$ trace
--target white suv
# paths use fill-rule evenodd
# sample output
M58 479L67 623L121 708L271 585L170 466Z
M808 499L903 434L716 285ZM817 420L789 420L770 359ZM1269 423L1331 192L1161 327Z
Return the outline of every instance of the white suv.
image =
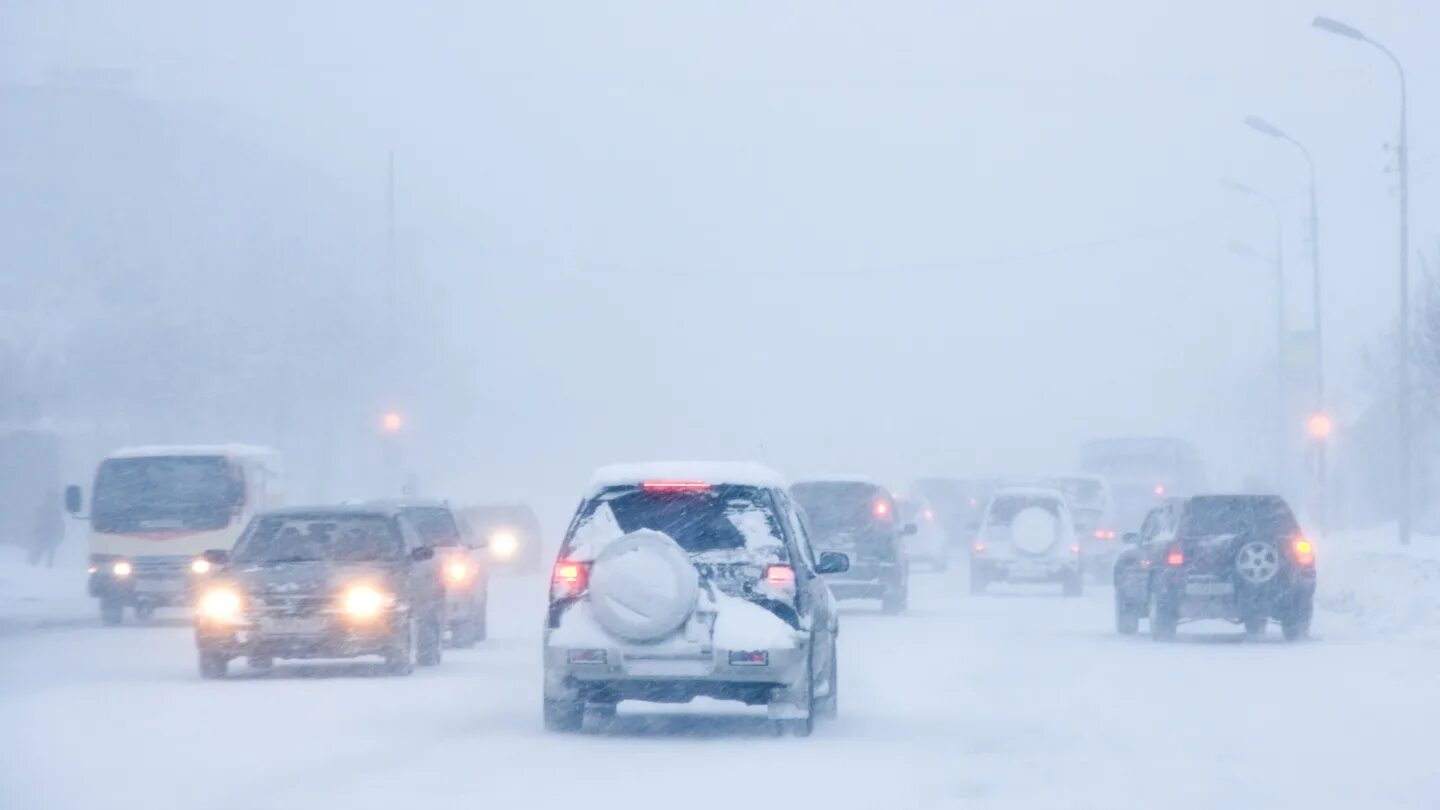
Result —
M1083 589L1079 545L1075 535L1074 522L1062 492L1045 488L1013 487L999 490L992 497L986 509L982 525L970 551L970 593L982 593L990 582L1060 582L1065 596L1080 596Z
M842 554L815 555L797 511L778 475L755 464L654 464L602 468L571 524L554 567L544 639L544 722L549 730L572 731L582 728L586 710L609 716L621 700L683 703L701 696L769 706L769 716L797 735L809 735L816 716L834 715L837 704L837 609L821 574L844 572L849 560Z

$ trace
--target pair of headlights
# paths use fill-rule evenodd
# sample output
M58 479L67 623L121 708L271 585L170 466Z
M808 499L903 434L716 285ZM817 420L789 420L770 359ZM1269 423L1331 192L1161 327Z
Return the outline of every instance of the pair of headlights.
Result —
M339 600L339 608L347 617L358 620L371 620L396 604L395 595L373 586L360 584L351 586L343 591ZM198 612L205 619L220 622L235 622L241 618L244 608L244 600L237 590L227 587L218 587L206 591L199 601Z

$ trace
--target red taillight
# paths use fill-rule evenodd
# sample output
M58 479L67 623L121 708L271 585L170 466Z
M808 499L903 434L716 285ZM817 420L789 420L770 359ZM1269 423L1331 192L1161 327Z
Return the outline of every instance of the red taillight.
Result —
M1296 538L1292 543L1292 553L1297 564L1306 567L1315 565L1315 552L1313 544L1306 537L1302 536Z
M985 551L986 547L984 542L978 540L973 543L972 548L975 553L982 553Z
M778 587L794 587L796 580L795 569L789 565L775 564L767 567L765 574L765 579L768 584Z
M575 597L584 592L588 579L588 563L565 560L559 560L555 565L552 576L551 599Z
M1163 484L1157 484L1154 488L1154 494L1158 496L1165 496L1167 489Z
M1070 548L1071 552L1077 554L1080 552L1080 546L1077 544L1073 544Z
M928 521L932 521L935 516L933 510L929 509L925 509L923 515L924 513L924 518Z
M1185 560L1183 551L1178 545L1170 549L1166 558L1166 564L1172 566L1179 566L1184 564Z
M682 480L680 481L646 481L641 484L643 490L650 491L688 491L707 490L711 487L708 482Z
M882 499L878 499L873 506L873 512L876 517L884 519L889 517L892 511L892 507L889 501Z
M1096 529L1094 532L1094 537L1099 540L1113 540L1116 536L1116 532L1112 530L1102 529Z

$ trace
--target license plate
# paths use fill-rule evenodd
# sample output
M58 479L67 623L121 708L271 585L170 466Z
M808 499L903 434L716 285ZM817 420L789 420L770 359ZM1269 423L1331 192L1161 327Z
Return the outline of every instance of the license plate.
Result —
M315 617L274 617L261 619L260 627L265 633L278 635L317 634L324 631L325 625L323 618Z
M1200 582L1196 583L1187 583L1185 590L1187 595L1202 596L1223 596L1232 594L1234 590L1233 584L1226 582Z
M137 593L157 593L172 594L181 592L184 588L183 580L159 579L136 579L134 588Z

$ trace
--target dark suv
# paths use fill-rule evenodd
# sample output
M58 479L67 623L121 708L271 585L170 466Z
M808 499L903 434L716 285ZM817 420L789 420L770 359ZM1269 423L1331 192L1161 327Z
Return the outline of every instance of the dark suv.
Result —
M571 524L554 567L544 642L544 723L549 730L579 730L587 709L609 716L621 700L682 703L701 696L767 706L771 718L797 735L809 735L817 716L833 716L837 703L837 612L821 574L843 572L848 561L842 554L815 555L796 509L775 474L755 465L657 465L602 468Z
M262 513L251 521L231 552L209 551L205 557L217 567L196 601L195 621L200 673L205 678L223 678L232 659L245 657L252 668L267 670L276 658L336 658L376 655L383 657L387 672L408 676L415 664L432 665L440 663L446 601L433 547L427 545L400 509L391 507L349 506L294 508Z
M451 647L468 648L487 638L489 565L484 556L485 541L476 538L467 523L444 501L396 500L391 501L373 501L372 505L393 507L414 527L422 542L436 549L439 571L444 584L446 608L446 624L449 630Z
M1172 639L1180 622L1195 619L1224 619L1243 624L1249 636L1262 636L1271 618L1280 622L1286 640L1297 640L1309 634L1316 581L1315 551L1284 499L1274 495L1209 495L1170 500L1148 514L1139 534L1127 534L1124 541L1131 546L1117 559L1114 576L1117 631L1123 634L1137 633L1140 619L1148 617L1151 634L1156 640Z
M846 554L851 562L848 572L831 577L829 586L837 599L869 598L881 600L883 612L902 613L908 605L909 568L903 544L904 536L915 534L918 528L912 524L902 524L898 516L894 497L884 488L870 481L834 479L807 481L793 484L789 491L804 510L816 548Z

